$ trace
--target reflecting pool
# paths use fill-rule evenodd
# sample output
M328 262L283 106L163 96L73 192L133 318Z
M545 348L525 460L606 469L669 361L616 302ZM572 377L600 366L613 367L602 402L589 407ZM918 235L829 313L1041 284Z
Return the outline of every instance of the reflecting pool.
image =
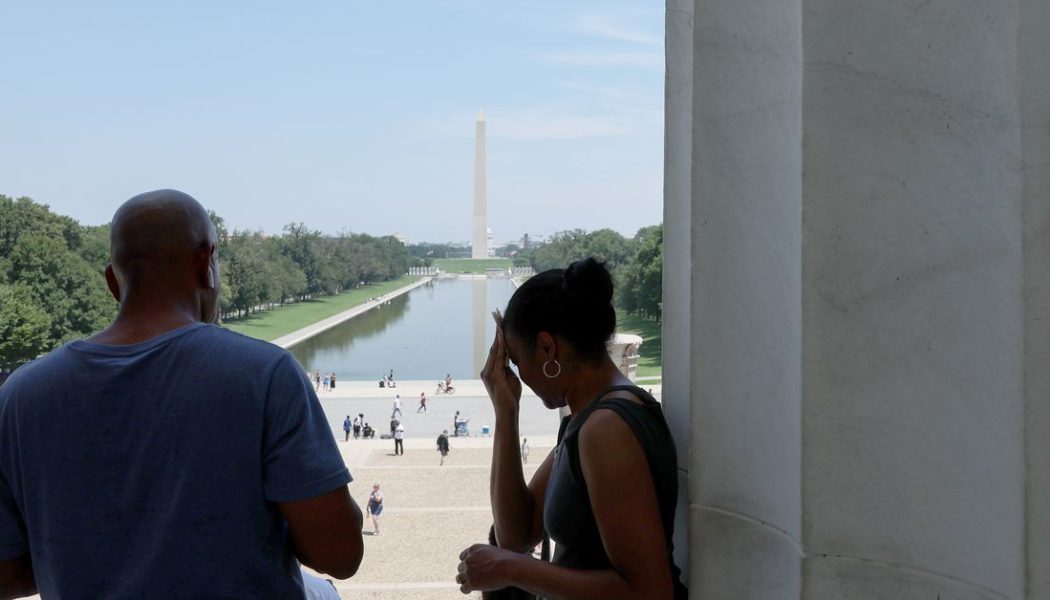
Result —
M300 364L310 371L335 372L338 380L378 380L393 368L395 380L437 380L449 373L455 379L476 379L485 359L496 329L489 313L496 308L504 309L515 288L509 278L434 280L321 334L289 348Z

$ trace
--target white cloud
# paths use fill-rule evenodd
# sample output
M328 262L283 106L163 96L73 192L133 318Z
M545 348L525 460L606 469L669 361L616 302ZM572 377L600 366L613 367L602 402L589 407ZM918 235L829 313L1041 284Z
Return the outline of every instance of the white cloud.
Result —
M663 38L658 35L643 31L630 29L615 24L606 18L596 15L585 15L579 19L578 29L587 34L607 39L640 44L657 47L663 47Z
M603 67L633 67L662 69L664 65L664 56L662 52L652 51L628 51L626 52L567 52L544 55L545 60L557 63L574 66Z

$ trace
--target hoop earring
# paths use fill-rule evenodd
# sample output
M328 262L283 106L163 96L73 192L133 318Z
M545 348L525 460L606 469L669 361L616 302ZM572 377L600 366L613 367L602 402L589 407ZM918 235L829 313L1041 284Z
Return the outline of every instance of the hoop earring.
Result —
M545 362L542 367L542 371L545 376L550 379L557 378L560 374L562 370L562 366L560 364L556 359L551 359ZM553 374L549 374L547 368L551 360L553 361L557 368L557 372Z

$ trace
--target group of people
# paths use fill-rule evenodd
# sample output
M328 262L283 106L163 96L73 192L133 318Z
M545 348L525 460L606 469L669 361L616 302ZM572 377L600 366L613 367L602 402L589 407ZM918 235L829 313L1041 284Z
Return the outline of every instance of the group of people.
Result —
M352 419L348 414L343 421L343 428L345 437L344 442L349 440L352 433L354 439L364 438L367 439L373 439L375 435L375 431L364 418L364 414L360 413Z
M315 391L333 391L336 387L336 376L335 372L328 372L323 374L319 371L317 371L312 375L307 372L308 379L312 380L315 387Z
M160 189L132 198L118 209L110 225L111 254L104 278L120 309L111 326L84 340L74 341L16 370L0 389L0 597L258 597L301 598L327 583L303 572L299 564L336 579L354 576L364 555L362 511L346 486L352 479L317 398L317 388L286 350L230 332L217 325L220 281L216 231L205 209L186 193ZM454 578L463 593L518 587L543 598L684 598L686 593L672 558L677 482L675 447L658 402L621 374L604 349L615 328L612 279L602 263L588 259L532 276L516 290L498 322L482 378L495 413L490 489L494 544L480 543L463 550ZM528 453L527 441L519 443L518 414L523 383L550 409L569 407L556 445L526 482L522 467ZM385 499L376 483L366 505L376 535ZM555 544L554 557L535 558L530 551L547 535ZM447 431L436 442L443 459L448 452Z

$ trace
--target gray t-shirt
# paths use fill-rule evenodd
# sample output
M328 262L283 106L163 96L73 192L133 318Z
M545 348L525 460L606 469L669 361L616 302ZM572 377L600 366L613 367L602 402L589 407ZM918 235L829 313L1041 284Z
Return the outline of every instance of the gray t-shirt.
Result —
M76 341L18 369L0 390L0 561L30 552L41 596L69 598L200 597L303 598L302 582L284 521L275 503L310 499L346 485L351 479L312 387L290 354L274 346L212 325L193 324L135 345L112 346Z

